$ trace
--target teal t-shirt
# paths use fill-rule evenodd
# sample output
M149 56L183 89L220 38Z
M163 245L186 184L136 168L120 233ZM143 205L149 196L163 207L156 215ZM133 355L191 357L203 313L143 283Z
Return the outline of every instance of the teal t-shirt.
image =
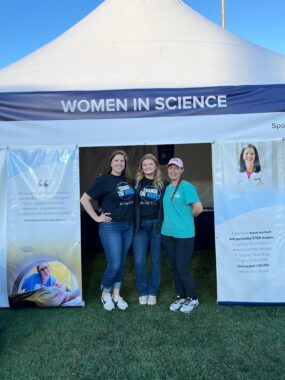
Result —
M171 198L175 190L175 186L171 184L167 186L163 200L164 215L164 219L161 232L163 235L170 236L178 238L190 238L195 236L195 231L194 220L191 203L200 202L197 192L194 186L187 181L183 180L180 184L172 201Z

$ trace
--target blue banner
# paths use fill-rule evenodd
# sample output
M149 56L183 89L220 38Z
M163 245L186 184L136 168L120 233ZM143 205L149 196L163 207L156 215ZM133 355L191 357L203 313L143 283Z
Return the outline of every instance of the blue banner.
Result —
M0 93L0 121L49 120L109 119L134 118L190 116L241 114L252 113L285 112L284 96L285 92L285 84L274 85L228 86L197 88L117 90L99 91L76 91L13 93Z

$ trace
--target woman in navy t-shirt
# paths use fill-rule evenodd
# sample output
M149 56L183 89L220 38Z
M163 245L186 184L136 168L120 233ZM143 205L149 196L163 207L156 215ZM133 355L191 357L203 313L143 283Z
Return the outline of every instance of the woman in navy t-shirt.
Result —
M101 299L104 309L109 310L113 310L116 306L123 311L129 306L120 295L120 290L125 260L128 251L132 242L133 236L134 208L134 191L129 181L127 156L124 151L119 150L112 153L109 160L109 166L105 175L100 176L86 192L81 196L81 202L84 208L91 218L99 224L99 233L104 250L107 262L107 266L101 283L102 293ZM98 201L101 212L99 216L94 209L91 202L92 199Z
M136 177L135 190L135 205L136 225L134 239L133 243L137 291L139 295L139 303L142 305L155 305L157 301L157 293L160 282L160 267L161 235L160 233L162 221L162 198L167 182L163 180L157 159L151 154L147 154L141 159ZM147 272L147 260L148 246L150 249L150 273Z

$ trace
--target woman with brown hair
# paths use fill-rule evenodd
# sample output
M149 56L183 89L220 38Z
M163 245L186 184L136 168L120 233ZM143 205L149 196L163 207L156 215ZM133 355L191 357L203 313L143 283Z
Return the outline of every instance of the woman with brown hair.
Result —
M107 266L101 283L102 295L101 299L104 309L109 311L117 307L124 311L128 306L127 302L120 296L120 290L126 256L132 242L133 236L134 206L134 191L131 185L128 170L128 159L126 153L120 149L112 153L108 162L108 167L105 174L97 178L93 184L81 197L81 202L84 208L91 218L99 224L99 233L104 250L107 262ZM98 201L101 212L99 216L94 209L91 202L92 199Z
M199 305L196 289L189 267L194 247L194 239L195 233L194 218L202 212L203 208L195 188L192 184L182 178L182 174L184 170L183 161L179 158L172 158L168 164L168 173L171 183L167 186L163 200L164 218L162 229L162 243L169 258L174 282L177 296L176 300L169 306L171 311L180 311L186 313L190 313L193 309Z

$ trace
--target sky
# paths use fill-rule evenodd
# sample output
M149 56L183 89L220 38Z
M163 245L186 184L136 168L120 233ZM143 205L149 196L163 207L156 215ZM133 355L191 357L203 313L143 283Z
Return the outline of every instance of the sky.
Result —
M83 18L90 12L103 2L103 0L0 0L0 69L18 60L49 42L61 34ZM285 30L284 26L285 0L225 0L226 8L226 29L237 35L268 49L285 55ZM185 3L201 14L217 24L221 25L221 0L184 0Z

